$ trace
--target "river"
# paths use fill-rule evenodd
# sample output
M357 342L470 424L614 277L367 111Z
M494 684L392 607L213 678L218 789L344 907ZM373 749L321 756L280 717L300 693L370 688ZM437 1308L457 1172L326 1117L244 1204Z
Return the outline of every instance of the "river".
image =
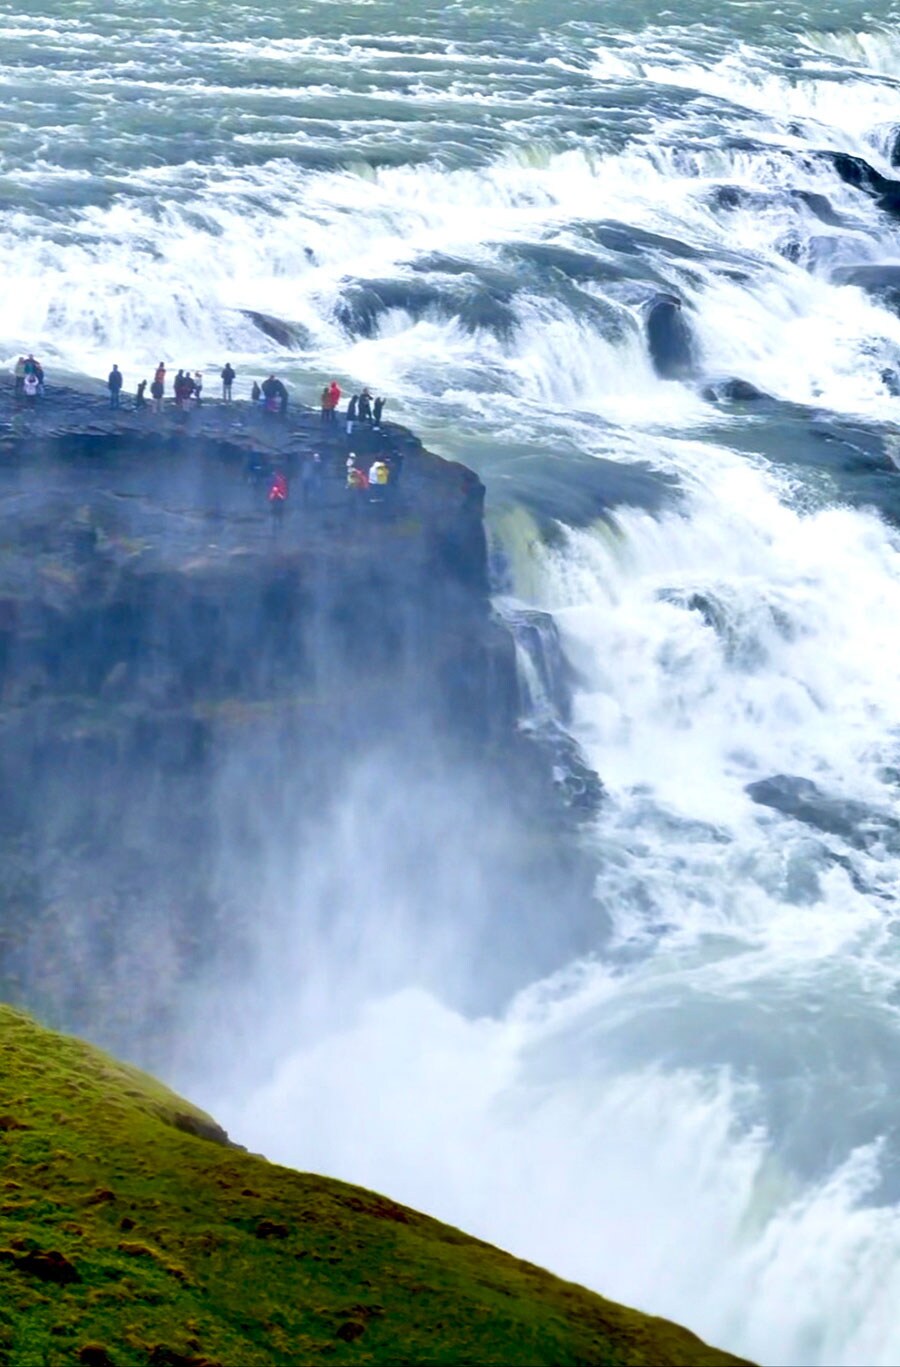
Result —
M553 615L574 680L571 731L608 791L584 835L599 861L594 951L519 984L495 1010L469 1017L420 980L409 945L390 985L353 967L352 1012L310 1030L310 1001L295 1043L235 1095L208 1078L202 1096L241 1141L278 1159L372 1185L620 1300L672 1317L726 1347L772 1364L896 1364L900 1286L900 909L897 898L900 761L900 568L897 400L885 375L900 365L900 321L889 298L848 282L848 270L900 262L895 221L873 196L841 180L830 153L850 153L891 177L899 120L900 7L890 0L722 0L721 4L625 2L327 0L133 1L101 13L81 0L0 3L0 243L5 267L0 362L34 349L52 375L104 376L115 359L131 389L161 358L215 375L231 359L238 396L274 368L310 403L332 375L350 392L366 383L436 451L470 463L486 481L499 611L536 606ZM822 829L752 801L746 785L781 774L811 780L835 804L864 803L872 829ZM695 340L697 379L660 379L646 347L645 309L659 292L678 295ZM771 397L753 404L712 400L705 387L738 376ZM289 334L276 342L250 314L278 319ZM491 978L491 963L462 963L453 971Z

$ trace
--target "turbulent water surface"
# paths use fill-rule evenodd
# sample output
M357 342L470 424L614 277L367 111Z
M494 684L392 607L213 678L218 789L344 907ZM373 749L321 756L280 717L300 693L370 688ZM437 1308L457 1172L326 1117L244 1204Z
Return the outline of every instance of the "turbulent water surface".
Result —
M900 114L898 7L888 0L718 4L515 0L453 2L137 0L105 9L77 0L0 3L0 241L5 262L0 357L38 351L50 371L103 375L117 359L130 386L156 362L239 370L238 393L273 366L310 400L327 377L374 387L435 449L473 464L486 480L502 612L523 602L552 612L576 678L572 730L609 792L586 836L598 857L595 952L541 981L523 971L518 990L491 1015L468 1019L423 985L399 909L344 877L359 926L322 983L315 951L278 1001L280 1054L236 1095L206 1094L240 1139L279 1158L375 1185L622 1300L674 1317L720 1343L769 1363L896 1363L900 1357L900 1097L896 1085L900 1019L897 792L900 781L900 506L896 399L884 374L900 364L897 299L847 282L854 266L900 264L896 222L873 195L840 179L830 152L852 153L890 177ZM658 379L646 348L645 309L660 291L680 295L695 340L696 375ZM813 781L827 801L812 825L752 801L745 786L781 774ZM733 376L772 396L758 403L714 402L704 388ZM287 323L290 346L271 340L247 310ZM342 978L346 1011L317 1010ZM495 966L484 961L451 968L490 981ZM426 915L421 935L453 954Z

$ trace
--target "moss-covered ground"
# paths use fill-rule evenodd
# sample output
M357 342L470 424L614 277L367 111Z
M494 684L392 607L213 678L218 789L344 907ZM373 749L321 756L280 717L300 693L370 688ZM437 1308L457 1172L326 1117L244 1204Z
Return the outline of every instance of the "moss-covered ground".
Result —
M739 1363L674 1324L625 1309L381 1196L326 1178L290 1171L219 1143L213 1122L145 1075L120 1064L82 1042L47 1031L20 1012L0 1006L0 1363L5 1367L214 1367L296 1367L325 1358L336 1363L569 1364L692 1364Z

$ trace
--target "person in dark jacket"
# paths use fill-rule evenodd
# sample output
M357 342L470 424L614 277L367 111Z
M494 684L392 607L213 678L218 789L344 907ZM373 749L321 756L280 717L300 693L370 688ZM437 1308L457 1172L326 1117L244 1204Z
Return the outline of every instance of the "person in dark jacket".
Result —
M114 364L107 381L108 387L110 394L110 407L114 409L118 408L121 389L123 384L123 378L117 364Z
M136 392L135 403L135 408L142 408L146 406L145 392L147 385L146 378L138 384Z
M352 433L357 417L359 399L359 395L353 395L348 404L346 416L346 432L349 437Z
M229 362L227 362L221 373L223 402L232 402L232 386L233 382L236 377L236 373Z
M150 389L155 411L159 413L162 409L164 390L164 381L159 378L159 371L152 383Z
M386 402L384 398L379 396L375 399L373 407L373 424L375 428L380 428L383 410Z
M259 403L262 397L261 389L257 381L254 380L251 389L251 401L255 403Z
M372 418L371 394L368 388L364 388L359 398L358 409L359 422L371 423Z

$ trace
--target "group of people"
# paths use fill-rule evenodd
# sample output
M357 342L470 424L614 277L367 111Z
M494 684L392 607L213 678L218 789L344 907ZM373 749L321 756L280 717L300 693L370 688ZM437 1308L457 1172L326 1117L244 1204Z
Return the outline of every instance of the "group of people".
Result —
M16 396L23 397L31 402L35 401L44 394L44 372L40 363L30 353L27 357L19 356L15 367L14 376L15 380L14 389Z
M397 452L377 454L370 464L351 451L345 463L345 487L352 500L351 506L358 512L365 504L382 504L390 502L396 490L402 468L402 455ZM248 467L248 477L253 484L265 480L266 497L269 509L279 522L285 513L289 497L289 480L282 469L269 465L267 469L262 461L253 460ZM326 470L326 461L320 453L315 452L302 458L299 470L301 498L304 505L314 504L320 499Z
M365 387L361 393L352 395L348 403L346 414L346 432L349 437L357 424L371 424L376 431L380 428L382 415L386 401L382 396L374 399L369 388ZM333 380L323 388L320 399L322 421L325 423L336 422L342 392L337 380Z
M266 412L281 414L282 418L286 413L288 401L288 393L285 384L272 373L260 386L255 380L251 389L251 401L260 404Z
M373 399L370 391L366 386L359 395L353 395L349 401L346 415L347 427L347 436L351 435L356 425L361 424L371 424L375 430L379 430L381 426L382 415L386 400L380 396Z
M373 398L370 388L366 387L360 393L352 395L346 408L346 432L349 437L357 426L367 425L379 431L386 400L382 397ZM15 369L15 395L33 401L44 394L44 370L32 354L18 358ZM288 388L272 373L260 384L254 380L251 390L251 401L269 412L286 415L288 401ZM173 378L172 389L175 405L179 408L202 404L203 376L199 369L193 373L182 367ZM322 389L320 403L323 422L336 423L342 392L337 380L333 380ZM160 360L150 386L150 398L155 412L161 412L166 392L167 374L165 363ZM110 408L120 408L124 377L116 362L107 376ZM236 372L229 361L220 372L223 402L232 403ZM136 409L147 408L147 379L142 379L137 386L134 403Z

